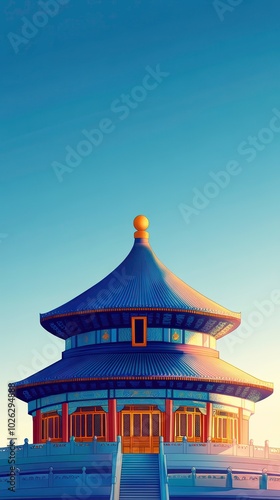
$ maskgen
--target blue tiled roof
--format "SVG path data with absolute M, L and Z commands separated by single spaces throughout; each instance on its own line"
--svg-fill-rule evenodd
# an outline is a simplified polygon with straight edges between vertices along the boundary
M 54 384 L 58 387 L 59 383 L 71 382 L 87 380 L 101 380 L 150 379 L 193 380 L 197 387 L 200 383 L 200 390 L 210 390 L 208 386 L 211 380 L 211 392 L 216 392 L 217 386 L 221 386 L 218 392 L 247 398 L 252 399 L 253 390 L 257 388 L 261 391 L 259 400 L 271 394 L 273 385 L 262 381 L 246 373 L 218 358 L 216 351 L 211 355 L 192 354 L 173 349 L 170 353 L 166 348 L 160 351 L 158 346 L 155 347 L 156 353 L 151 349 L 148 353 L 146 348 L 131 348 L 129 354 L 125 348 L 123 353 L 120 348 L 109 352 L 104 345 L 100 350 L 84 348 L 74 349 L 64 353 L 63 359 L 27 378 L 15 384 L 22 389 L 16 394 L 23 399 L 23 391 L 25 387 L 41 388 L 45 384 Z M 231 386 L 231 391 L 225 390 Z M 243 397 L 241 393 L 240 386 L 242 387 Z M 56 392 L 60 391 L 56 388 Z
M 240 323 L 240 314 L 231 311 L 204 296 L 189 286 L 177 277 L 161 263 L 152 250 L 147 239 L 137 238 L 131 251 L 124 261 L 111 273 L 97 284 L 80 295 L 61 306 L 51 311 L 41 315 L 41 323 L 43 327 L 52 333 L 64 338 L 80 333 L 103 328 L 130 326 L 130 317 L 136 314 L 144 314 L 148 316 L 148 325 L 180 328 L 210 333 L 218 338 L 235 329 Z

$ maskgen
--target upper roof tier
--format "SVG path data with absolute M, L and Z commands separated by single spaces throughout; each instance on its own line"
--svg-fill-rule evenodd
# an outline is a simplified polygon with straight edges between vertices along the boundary
M 80 295 L 61 306 L 40 316 L 41 324 L 45 329 L 63 339 L 82 333 L 96 330 L 112 328 L 131 327 L 131 316 L 147 316 L 147 322 L 149 327 L 177 328 L 211 334 L 218 339 L 237 328 L 240 323 L 240 313 L 233 312 L 212 301 L 189 286 L 167 269 L 156 256 L 150 247 L 146 230 L 149 224 L 148 219 L 144 216 L 137 216 L 134 220 L 134 225 L 136 229 L 134 245 L 128 255 L 118 267 L 101 281 Z

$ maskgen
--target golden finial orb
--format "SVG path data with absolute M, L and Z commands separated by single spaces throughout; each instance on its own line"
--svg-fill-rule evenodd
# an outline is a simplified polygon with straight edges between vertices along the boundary
M 137 238 L 149 238 L 149 233 L 145 231 L 147 229 L 149 225 L 149 221 L 147 217 L 143 215 L 139 215 L 135 217 L 133 223 L 136 230 L 135 234 L 134 232 L 134 237 Z

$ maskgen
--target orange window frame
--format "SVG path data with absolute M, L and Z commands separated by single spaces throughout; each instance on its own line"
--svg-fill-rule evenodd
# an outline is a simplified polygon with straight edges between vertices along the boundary
M 182 437 L 186 436 L 189 441 L 199 441 L 202 437 L 202 415 L 199 409 L 195 408 L 183 407 L 185 409 L 180 409 L 175 412 L 175 439 L 181 440 Z M 199 417 L 199 436 L 196 436 L 196 425 Z M 186 434 L 183 434 L 182 427 L 186 427 Z M 183 419 L 185 419 L 185 424 L 183 424 Z
M 92 440 L 96 433 L 96 421 L 95 416 L 100 415 L 100 428 L 101 434 L 97 435 L 97 439 L 105 439 L 106 433 L 106 411 L 94 410 L 87 411 L 87 407 L 82 407 L 74 412 L 74 413 L 69 416 L 70 420 L 70 435 L 73 435 L 77 441 L 81 441 Z M 89 432 L 89 423 L 87 417 L 92 417 L 91 432 Z
M 60 415 L 56 412 L 48 412 L 50 413 L 43 414 L 42 419 L 41 425 L 41 429 L 42 441 L 45 442 L 49 439 L 51 439 L 51 441 L 61 441 L 62 437 L 62 420 Z M 50 432 L 53 435 L 51 436 L 50 437 Z M 52 429 L 52 432 L 49 431 Z
M 145 347 L 147 344 L 147 317 L 143 316 L 140 316 L 136 317 L 132 317 L 131 319 L 132 339 L 132 346 L 137 347 Z M 136 335 L 135 326 L 135 320 L 142 320 L 143 322 L 143 329 L 144 327 L 143 336 L 143 342 L 141 343 L 137 343 L 135 339 Z
M 213 441 L 226 442 L 230 443 L 234 439 L 238 440 L 238 418 L 236 414 L 228 413 L 225 415 L 221 415 L 218 411 L 214 417 L 214 432 Z

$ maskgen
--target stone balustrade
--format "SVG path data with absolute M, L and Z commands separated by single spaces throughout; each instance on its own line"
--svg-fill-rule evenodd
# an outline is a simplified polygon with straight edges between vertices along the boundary
M 250 444 L 246 445 L 238 444 L 234 441 L 232 444 L 212 442 L 210 440 L 206 443 L 188 442 L 184 437 L 182 442 L 170 443 L 164 443 L 164 453 L 168 455 L 171 454 L 195 454 L 218 455 L 224 455 L 240 457 L 257 458 L 272 460 L 280 460 L 280 448 L 270 447 L 268 441 L 265 441 L 264 446 L 254 445 L 253 440 L 250 440 Z
M 23 445 L 15 445 L 16 459 L 27 457 L 58 456 L 62 456 L 66 457 L 70 455 L 93 454 L 106 454 L 115 453 L 117 450 L 117 442 L 100 442 L 95 438 L 89 442 L 83 442 L 75 441 L 75 438 L 71 437 L 69 442 L 65 443 L 48 441 L 46 443 L 36 444 L 29 444 L 28 439 L 25 439 Z M 0 447 L 0 462 L 10 455 L 10 447 Z

